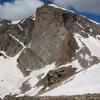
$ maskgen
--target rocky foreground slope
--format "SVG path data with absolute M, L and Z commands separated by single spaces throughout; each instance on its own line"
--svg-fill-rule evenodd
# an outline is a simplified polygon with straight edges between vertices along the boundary
M 92 94 L 86 94 L 88 95 L 84 95 L 80 96 L 81 95 L 73 96 L 64 96 L 52 97 L 54 96 L 50 97 L 51 96 L 45 97 L 28 97 L 30 96 L 19 97 L 7 96 L 3 99 L 6 100 L 100 100 L 100 95 L 98 94 L 94 94 L 90 95 Z
M 80 95 L 90 93 L 100 93 L 100 77 L 96 77 L 100 75 L 100 24 L 92 21 L 84 17 L 66 9 L 57 6 L 53 4 L 44 4 L 43 6 L 37 9 L 36 15 L 20 21 L 9 21 L 5 20 L 0 22 L 0 97 L 2 98 L 7 95 L 22 96 L 26 95 L 33 96 L 49 96 L 70 95 Z M 14 100 L 16 99 L 11 99 Z

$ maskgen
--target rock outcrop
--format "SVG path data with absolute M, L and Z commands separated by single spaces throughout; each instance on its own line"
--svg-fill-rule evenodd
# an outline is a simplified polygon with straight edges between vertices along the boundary
M 30 48 L 25 48 L 27 49 L 24 49 L 22 53 L 20 55 L 17 61 L 18 62 L 18 66 L 23 73 L 25 77 L 26 76 L 30 74 L 29 73 L 33 70 L 36 70 L 41 68 L 45 66 L 46 64 L 43 60 L 38 57 Z
M 55 83 L 59 83 L 65 79 L 67 79 L 75 74 L 76 68 L 72 68 L 72 66 L 67 66 L 69 67 L 63 67 L 56 70 L 50 70 L 44 78 L 45 79 L 40 80 L 38 84 L 36 85 L 40 85 L 39 84 L 44 86 L 44 88 L 49 87 L 52 85 L 57 84 Z

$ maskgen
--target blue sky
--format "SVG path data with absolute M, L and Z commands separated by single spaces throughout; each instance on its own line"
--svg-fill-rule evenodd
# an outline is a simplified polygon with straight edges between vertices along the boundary
M 7 7 L 3 7 L 3 4 L 8 2 L 14 2 L 14 0 L 0 0 L 1 6 L 0 6 L 1 8 L 0 8 L 0 12 L 1 14 L 0 15 L 1 15 L 0 17 L 1 17 L 2 20 L 4 18 L 4 19 L 7 19 L 8 18 L 8 19 L 16 19 L 17 20 L 17 19 L 20 19 L 25 17 L 28 17 L 28 14 L 29 16 L 35 12 L 37 6 L 37 7 L 43 4 L 42 2 L 40 2 L 39 0 L 16 0 L 16 1 L 19 1 L 16 3 L 16 5 L 11 5 L 9 4 L 9 5 L 6 5 Z M 70 0 L 70 1 L 69 0 L 40 0 L 44 2 L 48 2 L 49 1 L 53 2 L 53 3 L 55 3 L 59 5 L 74 11 L 78 13 L 81 14 L 91 19 L 94 20 L 100 23 L 100 10 L 99 9 L 100 9 L 99 5 L 100 6 L 100 0 L 79 0 L 80 2 L 78 2 L 78 0 Z M 18 13 L 18 17 L 14 18 L 14 15 L 13 15 L 14 13 L 12 15 L 8 14 L 8 11 L 10 13 L 14 7 L 15 6 L 16 8 L 15 11 L 12 12 L 17 12 L 15 13 L 15 16 L 17 16 L 17 13 Z M 26 11 L 28 11 L 28 13 L 24 11 L 24 7 L 27 7 L 27 9 L 25 8 Z M 32 7 L 32 2 L 33 2 L 33 6 L 35 6 L 34 8 Z M 17 4 L 19 7 L 18 8 L 16 7 Z M 22 10 L 22 12 L 24 12 L 24 13 L 21 13 L 21 10 Z M 18 2 L 23 1 L 21 3 Z M 22 4 L 22 8 L 21 8 L 21 4 Z M 18 13 L 18 10 L 19 10 L 19 13 Z M 8 6 L 10 6 L 9 8 Z M 11 8 L 11 6 L 13 7 Z M 17 11 L 16 9 L 18 9 Z M 81 2 L 82 1 L 82 3 Z M 83 1 L 85 1 L 83 2 Z M 94 2 L 94 1 L 96 1 Z M 68 5 L 68 4 L 70 4 Z M 85 6 L 87 6 L 85 7 Z M 32 10 L 33 9 L 33 11 Z M 29 10 L 31 10 L 29 11 Z M 22 14 L 24 14 L 22 15 Z M 30 1 L 30 2 L 29 2 Z M 76 1 L 76 2 L 75 1 Z M 87 2 L 88 1 L 88 2 Z M 91 3 L 91 4 L 90 3 Z M 29 9 L 28 9 L 29 8 Z M 7 12 L 7 13 L 6 12 Z M 7 15 L 6 14 L 7 14 Z M 25 15 L 25 16 L 24 16 Z
M 100 14 L 96 14 L 90 13 L 87 11 L 81 11 L 83 12 L 76 10 L 76 9 L 72 7 L 68 7 L 69 8 L 68 9 L 72 10 L 76 12 L 89 18 L 100 23 Z M 54 0 L 41 0 L 44 2 L 48 2 L 48 1 L 52 2 Z M 68 8 L 66 7 L 64 7 L 66 8 Z M 95 1 L 96 0 L 94 0 L 94 1 Z M 100 6 L 100 3 L 99 4 Z
M 0 0 L 0 3 L 3 4 L 5 2 L 13 2 L 15 0 Z
M 69 9 L 74 11 L 79 14 L 86 16 L 88 18 L 100 23 L 100 14 L 94 14 L 87 12 L 80 12 L 73 8 L 74 7 L 69 7 Z

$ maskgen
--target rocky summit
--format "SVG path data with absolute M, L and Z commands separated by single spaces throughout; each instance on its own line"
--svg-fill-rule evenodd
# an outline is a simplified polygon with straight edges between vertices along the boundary
M 100 100 L 99 96 L 100 90 L 100 76 L 99 78 L 100 72 L 100 24 L 92 21 L 83 16 L 71 11 L 50 3 L 46 3 L 37 9 L 36 14 L 28 18 L 22 20 L 16 21 L 12 21 L 4 20 L 0 22 L 0 98 L 6 100 L 60 100 L 56 96 L 65 100 Z

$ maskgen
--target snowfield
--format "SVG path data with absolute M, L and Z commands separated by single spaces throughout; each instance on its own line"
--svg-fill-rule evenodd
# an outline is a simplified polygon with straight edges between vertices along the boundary
M 1 56 L 0 59 L 0 98 L 2 98 L 7 95 L 12 94 L 12 95 L 15 94 L 19 94 L 18 96 L 30 95 L 31 96 L 35 95 L 44 87 L 42 86 L 38 88 L 35 86 L 39 80 L 38 77 L 39 75 L 43 75 L 40 77 L 44 78 L 49 71 L 55 68 L 55 63 L 51 64 L 52 65 L 47 65 L 43 68 L 42 69 L 33 71 L 28 77 L 24 77 L 20 70 L 17 66 L 17 59 L 19 56 L 21 52 L 19 54 L 14 57 L 10 58 L 12 57 L 7 57 L 5 60 L 5 58 Z M 30 90 L 25 93 L 21 94 L 20 88 L 23 82 L 27 81 L 25 80 L 29 80 L 28 82 L 31 86 L 31 90 Z M 0 53 L 2 53 L 6 56 L 5 54 L 6 53 L 1 51 Z
M 5 59 L 4 57 L 0 57 L 0 98 L 3 98 L 4 96 L 9 94 L 15 91 L 18 92 L 21 90 L 17 89 L 16 91 L 17 86 L 18 88 L 20 84 L 24 81 L 24 77 L 19 69 L 18 70 L 17 63 L 17 56 L 13 58 L 9 58 L 11 57 Z
M 54 89 L 48 92 L 41 95 L 42 96 L 54 96 L 69 95 L 75 95 L 91 93 L 100 93 L 100 76 L 99 78 L 100 74 L 100 64 L 96 64 L 98 65 L 94 65 L 86 70 L 84 70 L 81 72 L 75 75 L 74 78 L 72 76 L 73 80 L 69 81 L 70 82 L 65 81 L 62 83 L 63 84 Z

